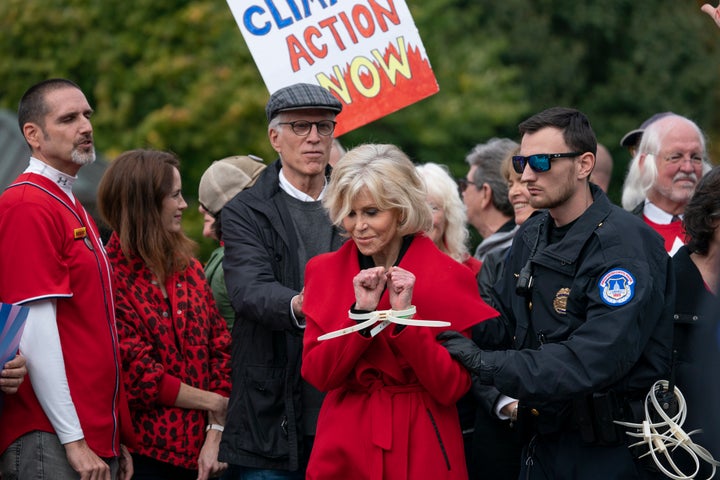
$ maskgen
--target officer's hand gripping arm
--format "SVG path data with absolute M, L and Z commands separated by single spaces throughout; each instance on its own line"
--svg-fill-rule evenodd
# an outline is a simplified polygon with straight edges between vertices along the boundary
M 479 375 L 481 367 L 481 351 L 475 343 L 470 339 L 455 331 L 448 330 L 439 334 L 437 338 L 448 351 L 452 357 L 463 365 L 466 369 L 472 373 Z

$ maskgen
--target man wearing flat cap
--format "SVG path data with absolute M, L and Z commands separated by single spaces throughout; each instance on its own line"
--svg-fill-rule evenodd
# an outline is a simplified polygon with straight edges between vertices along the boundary
M 315 432 L 315 427 L 323 395 L 301 379 L 300 366 L 305 322 L 302 311 L 302 292 L 305 263 L 315 255 L 337 249 L 344 242 L 339 231 L 333 227 L 321 203 L 330 172 L 329 161 L 336 116 L 342 109 L 342 104 L 326 89 L 312 84 L 295 84 L 273 92 L 266 106 L 269 141 L 280 157 L 262 172 L 253 188 L 242 191 L 225 205 L 221 213 L 222 237 L 226 247 L 223 266 L 227 288 L 236 316 L 232 334 L 232 390 L 219 459 L 230 464 L 229 477 L 235 479 L 303 479 Z

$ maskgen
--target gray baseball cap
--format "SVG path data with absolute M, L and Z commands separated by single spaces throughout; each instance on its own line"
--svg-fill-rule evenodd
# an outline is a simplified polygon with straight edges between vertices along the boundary
M 234 156 L 214 161 L 202 175 L 199 185 L 199 201 L 202 207 L 212 215 L 216 217 L 227 202 L 241 191 L 252 186 L 266 167 L 262 159 L 253 155 Z

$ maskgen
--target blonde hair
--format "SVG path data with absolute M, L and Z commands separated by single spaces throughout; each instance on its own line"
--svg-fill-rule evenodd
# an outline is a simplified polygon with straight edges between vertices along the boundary
M 398 210 L 400 221 L 398 234 L 405 235 L 429 231 L 432 227 L 432 215 L 426 200 L 427 193 L 423 182 L 409 158 L 397 146 L 384 144 L 365 144 L 352 149 L 343 156 L 333 169 L 323 202 L 334 225 L 341 226 L 343 219 L 350 213 L 352 202 L 364 188 L 368 189 L 370 195 L 381 210 Z
M 518 155 L 520 151 L 520 147 L 519 144 L 516 148 L 508 152 L 502 160 L 500 169 L 502 177 L 503 177 L 507 183 L 513 176 L 522 176 L 515 171 L 512 162 L 512 157 Z
M 446 166 L 435 163 L 426 163 L 415 167 L 425 183 L 428 196 L 438 200 L 444 213 L 446 223 L 442 241 L 441 249 L 458 262 L 463 262 L 469 254 L 467 244 L 469 234 L 466 223 L 466 208 L 460 196 L 457 184 L 450 174 Z

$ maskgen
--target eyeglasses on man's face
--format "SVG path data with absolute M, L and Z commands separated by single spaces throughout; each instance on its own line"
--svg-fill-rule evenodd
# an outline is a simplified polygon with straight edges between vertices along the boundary
M 703 156 L 699 154 L 695 153 L 684 154 L 678 152 L 664 157 L 667 163 L 675 165 L 683 163 L 688 160 L 693 166 L 697 166 L 702 164 L 703 160 Z
M 312 122 L 304 120 L 298 120 L 291 122 L 279 122 L 279 125 L 290 125 L 293 132 L 299 136 L 306 136 L 310 134 L 313 125 L 315 125 L 319 135 L 326 136 L 331 135 L 334 131 L 336 123 L 335 121 L 327 120 L 323 120 L 316 122 Z
M 512 156 L 512 163 L 515 173 L 522 174 L 526 165 L 529 165 L 532 170 L 539 173 L 549 171 L 551 167 L 551 160 L 559 158 L 570 158 L 582 155 L 582 152 L 570 152 L 568 153 L 538 154 L 527 156 Z
M 461 179 L 457 179 L 458 187 L 461 193 L 464 193 L 470 185 L 475 185 L 477 189 L 481 187 L 476 183 L 468 180 L 464 178 L 459 178 Z

